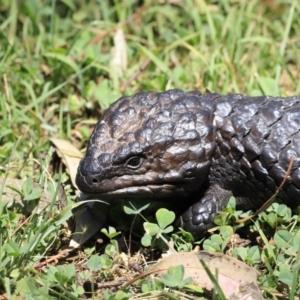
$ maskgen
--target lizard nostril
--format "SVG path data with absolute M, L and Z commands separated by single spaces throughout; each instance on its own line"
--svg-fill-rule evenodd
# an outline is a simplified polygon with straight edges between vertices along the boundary
M 98 183 L 99 182 L 97 178 L 93 178 L 92 181 L 92 183 Z

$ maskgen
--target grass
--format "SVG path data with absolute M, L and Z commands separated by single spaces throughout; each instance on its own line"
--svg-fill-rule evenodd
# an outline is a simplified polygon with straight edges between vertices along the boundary
M 295 95 L 300 93 L 300 6 L 298 1 L 236 0 L 203 1 L 191 0 L 158 1 L 116 0 L 106 1 L 32 0 L 3 0 L 0 5 L 0 76 L 1 80 L 0 99 L 0 242 L 0 294 L 10 299 L 19 295 L 26 299 L 78 299 L 82 293 L 82 284 L 76 278 L 76 273 L 93 279 L 92 270 L 83 272 L 82 266 L 94 248 L 87 248 L 77 252 L 83 257 L 63 266 L 50 265 L 38 270 L 35 266 L 41 259 L 55 254 L 69 242 L 70 232 L 64 223 L 71 217 L 71 208 L 77 197 L 67 174 L 48 139 L 54 137 L 68 140 L 79 149 L 84 148 L 94 123 L 105 109 L 122 94 L 130 94 L 144 90 L 164 90 L 172 88 L 209 90 L 221 93 L 245 93 L 251 95 Z M 268 296 L 275 291 L 280 295 L 289 295 L 288 283 L 293 283 L 291 294 L 299 294 L 299 281 L 295 280 L 299 270 L 299 259 L 269 247 L 267 253 L 262 243 L 258 249 L 266 271 L 261 282 Z M 297 216 L 284 218 L 293 238 L 298 223 Z M 57 207 L 56 200 L 61 182 L 64 184 L 64 209 Z M 49 203 L 37 212 L 34 208 L 37 201 L 44 197 Z M 261 224 L 270 223 L 274 216 L 280 216 L 280 212 L 271 211 Z M 249 250 L 238 249 L 239 256 L 249 260 Z M 7 199 L 7 190 L 14 190 L 17 196 Z M 110 279 L 111 274 L 104 268 L 100 275 Z M 288 250 L 296 254 L 295 245 L 288 242 Z M 295 275 L 286 279 L 284 272 Z M 126 45 L 121 41 L 124 34 Z M 281 242 L 283 233 L 278 233 Z

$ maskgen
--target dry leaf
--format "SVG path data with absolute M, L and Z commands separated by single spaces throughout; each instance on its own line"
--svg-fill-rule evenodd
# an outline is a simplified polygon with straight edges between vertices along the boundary
M 123 71 L 126 70 L 127 66 L 127 47 L 125 37 L 122 29 L 120 27 L 116 32 L 114 36 L 114 46 L 112 49 L 112 58 L 110 62 L 111 67 L 115 70 L 116 73 L 119 78 L 123 77 Z
M 8 295 L 7 293 L 4 293 L 0 295 L 0 300 L 7 300 L 11 299 Z M 12 299 L 17 300 L 21 300 L 25 299 L 21 296 L 14 296 L 14 298 Z
M 23 201 L 21 195 L 16 191 L 14 189 L 22 191 L 22 187 L 25 180 L 21 180 L 17 179 L 0 177 L 0 187 L 4 182 L 4 187 L 1 199 L 1 202 L 5 203 L 9 209 L 11 207 L 14 205 L 18 205 L 26 209 L 27 212 L 32 212 L 37 206 L 37 212 L 39 212 L 43 209 L 49 204 L 50 204 L 52 200 L 50 192 L 45 191 L 41 185 L 37 183 L 33 183 L 33 189 L 39 188 L 43 191 L 37 204 L 36 201 Z
M 98 210 L 93 209 L 93 200 L 89 200 L 88 203 L 82 203 L 82 205 L 77 206 L 73 209 L 73 213 L 76 221 L 76 225 L 74 233 L 69 245 L 71 247 L 77 248 L 78 247 L 94 235 L 102 226 L 106 218 L 107 213 L 105 209 L 103 209 L 97 214 Z M 71 179 L 73 185 L 77 188 L 75 181 L 76 176 L 79 163 L 82 156 L 81 152 L 76 148 L 68 141 L 54 138 L 50 138 L 51 142 L 55 145 L 58 155 L 66 166 Z
M 166 273 L 169 267 L 180 264 L 184 266 L 185 271 L 184 278 L 192 277 L 195 284 L 211 291 L 214 287 L 213 284 L 209 278 L 200 261 L 201 258 L 208 267 L 214 276 L 216 273 L 216 268 L 218 273 L 218 282 L 227 299 L 233 300 L 237 299 L 252 300 L 259 300 L 263 299 L 257 284 L 257 279 L 258 271 L 235 258 L 223 254 L 204 251 L 197 252 L 181 253 L 174 254 L 159 261 L 156 265 L 151 268 L 151 271 L 160 276 Z
M 69 173 L 73 186 L 77 188 L 78 190 L 75 180 L 79 163 L 82 157 L 82 153 L 68 141 L 60 139 L 54 138 L 50 138 L 50 141 L 55 145 L 58 156 L 60 157 L 67 168 L 67 172 Z
M 108 214 L 108 205 L 104 202 L 99 203 L 99 200 L 88 200 L 87 203 L 83 203 L 82 205 L 78 206 L 72 211 L 75 217 L 76 223 L 76 227 L 72 239 L 69 244 L 70 247 L 78 248 L 80 245 L 84 243 L 93 236 L 94 236 L 96 232 L 100 230 L 104 223 Z M 89 202 L 91 201 L 98 201 L 96 202 Z

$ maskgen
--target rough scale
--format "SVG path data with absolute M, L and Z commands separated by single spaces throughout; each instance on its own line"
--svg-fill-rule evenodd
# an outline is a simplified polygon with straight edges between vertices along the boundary
M 238 207 L 245 210 L 252 209 L 256 210 L 275 192 L 285 176 L 291 157 L 296 156 L 290 176 L 278 196 L 277 201 L 292 206 L 300 205 L 300 96 L 286 98 L 265 96 L 259 97 L 252 97 L 236 94 L 223 96 L 215 93 L 202 94 L 198 91 L 186 92 L 179 90 L 170 90 L 162 93 L 151 92 L 122 97 L 107 110 L 97 124 L 89 140 L 86 154 L 79 166 L 76 181 L 79 188 L 83 193 L 96 195 L 101 199 L 150 199 L 170 202 L 185 209 L 182 213 L 184 228 L 193 233 L 195 237 L 201 237 L 211 226 L 216 213 L 226 206 L 231 195 L 236 197 Z

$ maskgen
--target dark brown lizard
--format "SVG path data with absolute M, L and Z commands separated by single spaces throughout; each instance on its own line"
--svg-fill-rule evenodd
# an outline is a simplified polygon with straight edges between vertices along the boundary
M 186 92 L 179 90 L 171 90 L 161 93 L 151 92 L 122 97 L 107 110 L 97 124 L 88 143 L 87 151 L 79 166 L 76 181 L 79 188 L 84 194 L 93 194 L 103 200 L 116 199 L 145 199 L 167 201 L 186 208 L 182 215 L 184 228 L 199 238 L 211 227 L 217 212 L 226 206 L 231 195 L 235 196 L 238 208 L 246 210 L 259 208 L 276 190 L 285 177 L 291 157 L 295 157 L 291 172 L 276 201 L 292 206 L 300 205 L 300 96 L 283 98 L 266 96 L 252 97 L 236 94 L 223 96 L 215 93 L 202 94 L 196 91 Z

